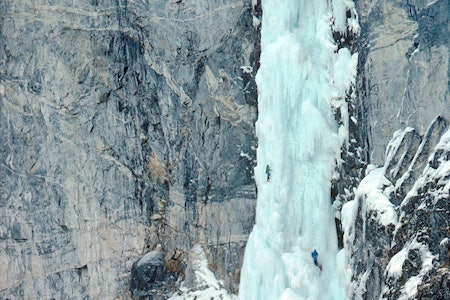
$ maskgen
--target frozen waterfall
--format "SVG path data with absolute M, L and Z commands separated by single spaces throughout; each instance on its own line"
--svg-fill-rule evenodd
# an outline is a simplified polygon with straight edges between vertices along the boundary
M 256 77 L 259 91 L 259 115 L 256 127 L 258 139 L 257 162 L 255 177 L 258 188 L 256 223 L 249 238 L 242 269 L 239 298 L 243 300 L 260 299 L 345 299 L 344 279 L 337 267 L 338 246 L 330 195 L 331 181 L 340 153 L 340 147 L 347 137 L 345 93 L 354 79 L 357 57 L 344 48 L 338 51 L 332 37 L 330 21 L 334 19 L 334 29 L 342 32 L 355 25 L 355 20 L 346 19 L 346 9 L 354 9 L 353 2 L 348 0 L 331 1 L 323 0 L 262 0 L 263 9 L 261 66 Z M 323 266 L 322 272 L 313 263 L 311 253 L 315 248 L 319 253 L 319 261 Z M 344 125 L 338 126 L 332 111 L 334 107 L 341 110 Z M 266 180 L 266 164 L 271 166 L 271 181 Z

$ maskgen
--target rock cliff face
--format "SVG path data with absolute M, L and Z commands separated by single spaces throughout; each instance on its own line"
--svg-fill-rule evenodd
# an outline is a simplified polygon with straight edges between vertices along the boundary
M 350 299 L 448 299 L 450 295 L 449 276 L 450 257 L 449 252 L 450 207 L 448 198 L 450 170 L 448 161 L 450 157 L 450 132 L 446 121 L 439 116 L 431 125 L 422 138 L 412 127 L 397 132 L 388 147 L 386 161 L 383 167 L 372 171 L 363 179 L 356 193 L 356 199 L 347 203 L 343 209 L 345 233 L 344 240 L 350 272 L 348 273 L 350 281 L 347 291 Z
M 354 120 L 350 135 L 354 137 L 355 145 L 347 155 L 358 158 L 353 165 L 341 170 L 343 181 L 350 182 L 344 176 L 353 176 L 353 182 L 358 182 L 362 177 L 360 172 L 369 162 L 382 168 L 368 172 L 356 191 L 351 183 L 340 189 L 336 199 L 355 199 L 344 206 L 343 211 L 344 243 L 347 255 L 348 271 L 348 295 L 350 299 L 444 299 L 450 298 L 449 275 L 449 243 L 450 229 L 449 178 L 448 161 L 450 150 L 448 142 L 449 80 L 449 24 L 450 6 L 448 0 L 426 1 L 356 1 L 361 32 L 354 46 L 359 53 L 359 64 L 356 95 L 352 102 Z
M 7 0 L 0 3 L 0 240 L 0 298 L 100 298 L 129 297 L 131 265 L 143 255 L 157 249 L 161 262 L 176 276 L 183 274 L 188 252 L 195 243 L 204 248 L 212 269 L 231 291 L 236 289 L 246 238 L 253 224 L 256 189 L 252 177 L 255 155 L 256 86 L 253 79 L 258 67 L 259 47 L 259 5 L 251 0 L 195 1 L 94 0 L 76 1 L 19 1 Z M 135 292 L 146 288 L 138 284 Z
M 361 34 L 358 47 L 360 61 L 358 73 L 360 78 L 357 90 L 363 102 L 364 117 L 361 123 L 366 127 L 368 148 L 371 162 L 380 165 L 384 163 L 384 149 L 395 131 L 409 126 L 415 128 L 419 134 L 423 135 L 431 122 L 440 114 L 448 120 L 449 78 L 449 3 L 445 0 L 416 0 L 412 1 L 402 0 L 391 1 L 380 0 L 376 1 L 357 1 L 357 8 L 360 18 Z
M 236 292 L 246 239 L 253 225 L 256 190 L 253 180 L 256 141 L 254 129 L 257 95 L 254 76 L 258 68 L 259 44 L 260 1 L 242 0 L 136 0 L 28 1 L 5 0 L 0 3 L 0 196 L 0 298 L 123 298 L 160 295 L 176 286 L 190 264 L 188 252 L 195 246 L 199 253 L 205 252 L 210 268 L 229 290 Z M 334 181 L 332 195 L 337 210 L 348 201 L 343 210 L 343 225 L 349 275 L 348 296 L 353 299 L 450 298 L 449 275 L 449 135 L 449 2 L 445 0 L 357 0 L 356 4 L 361 30 L 359 35 L 334 36 L 341 45 L 359 53 L 358 76 L 355 88 L 349 93 L 350 139 L 344 152 L 340 178 Z M 383 166 L 369 174 L 356 191 L 368 164 Z M 364 189 L 374 174 L 380 175 L 371 190 Z

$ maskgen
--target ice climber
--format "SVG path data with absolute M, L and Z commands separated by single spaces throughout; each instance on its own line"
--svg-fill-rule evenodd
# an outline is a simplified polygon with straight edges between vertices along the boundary
M 314 262 L 315 265 L 318 266 L 318 253 L 314 248 L 314 250 L 311 254 L 313 258 Z
M 270 172 L 271 170 L 269 165 L 267 165 L 266 168 L 267 181 L 271 180 L 270 179 Z

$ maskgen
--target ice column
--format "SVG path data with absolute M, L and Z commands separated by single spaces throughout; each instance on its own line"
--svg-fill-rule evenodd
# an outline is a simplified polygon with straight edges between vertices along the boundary
M 261 65 L 256 78 L 259 91 L 259 114 L 256 126 L 258 141 L 257 158 L 258 162 L 254 172 L 258 190 L 256 223 L 250 235 L 241 272 L 240 299 L 246 300 L 257 299 L 345 299 L 343 282 L 338 279 L 336 268 L 337 240 L 330 198 L 331 179 L 341 146 L 346 136 L 345 126 L 338 127 L 331 107 L 342 100 L 341 107 L 345 109 L 343 94 L 355 76 L 356 56 L 344 49 L 338 52 L 332 38 L 330 24 L 330 8 L 327 0 L 263 0 L 262 43 Z M 311 253 L 315 248 L 319 253 L 319 261 L 323 266 L 323 272 L 313 264 Z M 342 0 L 332 7 L 340 8 L 345 13 L 345 3 L 352 2 Z M 271 165 L 271 182 L 266 182 L 266 165 Z

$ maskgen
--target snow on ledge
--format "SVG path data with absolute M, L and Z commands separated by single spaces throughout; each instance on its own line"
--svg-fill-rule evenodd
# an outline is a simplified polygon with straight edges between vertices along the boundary
M 232 300 L 236 300 L 237 296 L 228 294 L 230 293 L 222 287 L 222 282 L 216 279 L 215 275 L 208 267 L 208 262 L 203 248 L 198 243 L 191 250 L 196 258 L 192 263 L 196 279 L 196 286 L 200 289 L 192 291 L 182 286 L 179 292 L 175 293 L 169 300 L 208 300 L 213 299 Z
M 202 290 L 192 291 L 188 291 L 185 289 L 181 289 L 179 290 L 183 293 L 174 295 L 168 300 L 209 300 L 213 299 L 230 300 L 237 300 L 237 296 L 233 295 L 229 295 L 227 291 L 222 289 L 218 290 L 212 287 Z
M 376 219 L 378 223 L 384 226 L 388 226 L 390 224 L 396 226 L 398 222 L 397 212 L 395 210 L 395 206 L 390 202 L 388 198 L 383 192 L 385 187 L 392 184 L 384 177 L 385 172 L 384 168 L 377 168 L 370 171 L 364 178 L 359 185 L 356 193 L 356 197 L 366 197 L 366 206 L 369 211 L 376 211 L 377 213 Z
M 379 191 L 372 191 L 367 195 L 367 199 L 366 201 L 368 210 L 375 211 L 378 213 L 376 218 L 378 223 L 384 226 L 388 226 L 390 224 L 396 226 L 398 221 L 397 214 L 395 210 L 395 206 L 391 203 L 385 195 Z
M 402 269 L 404 262 L 407 258 L 408 252 L 406 249 L 402 249 L 402 250 L 393 256 L 390 260 L 386 268 L 386 274 L 391 277 L 398 278 L 399 278 L 402 273 Z
M 345 34 L 347 32 L 347 28 L 351 32 L 356 33 L 360 33 L 360 28 L 358 20 L 358 14 L 357 14 L 354 2 L 351 0 L 333 0 L 332 3 L 333 14 L 335 19 L 334 22 L 334 30 L 338 31 L 342 34 Z M 351 17 L 347 19 L 347 10 L 351 11 Z
M 408 254 L 411 250 L 418 249 L 420 254 L 420 259 L 422 263 L 420 270 L 418 275 L 410 277 L 401 288 L 401 296 L 397 299 L 415 299 L 417 295 L 418 286 L 422 283 L 423 277 L 432 270 L 432 265 L 433 259 L 437 258 L 437 255 L 433 255 L 430 251 L 428 245 L 421 243 L 417 241 L 417 236 L 411 242 L 405 245 L 405 247 L 392 257 L 389 262 L 385 270 L 385 274 L 390 277 L 396 280 L 402 276 L 403 272 L 403 265 L 405 261 L 408 257 Z

